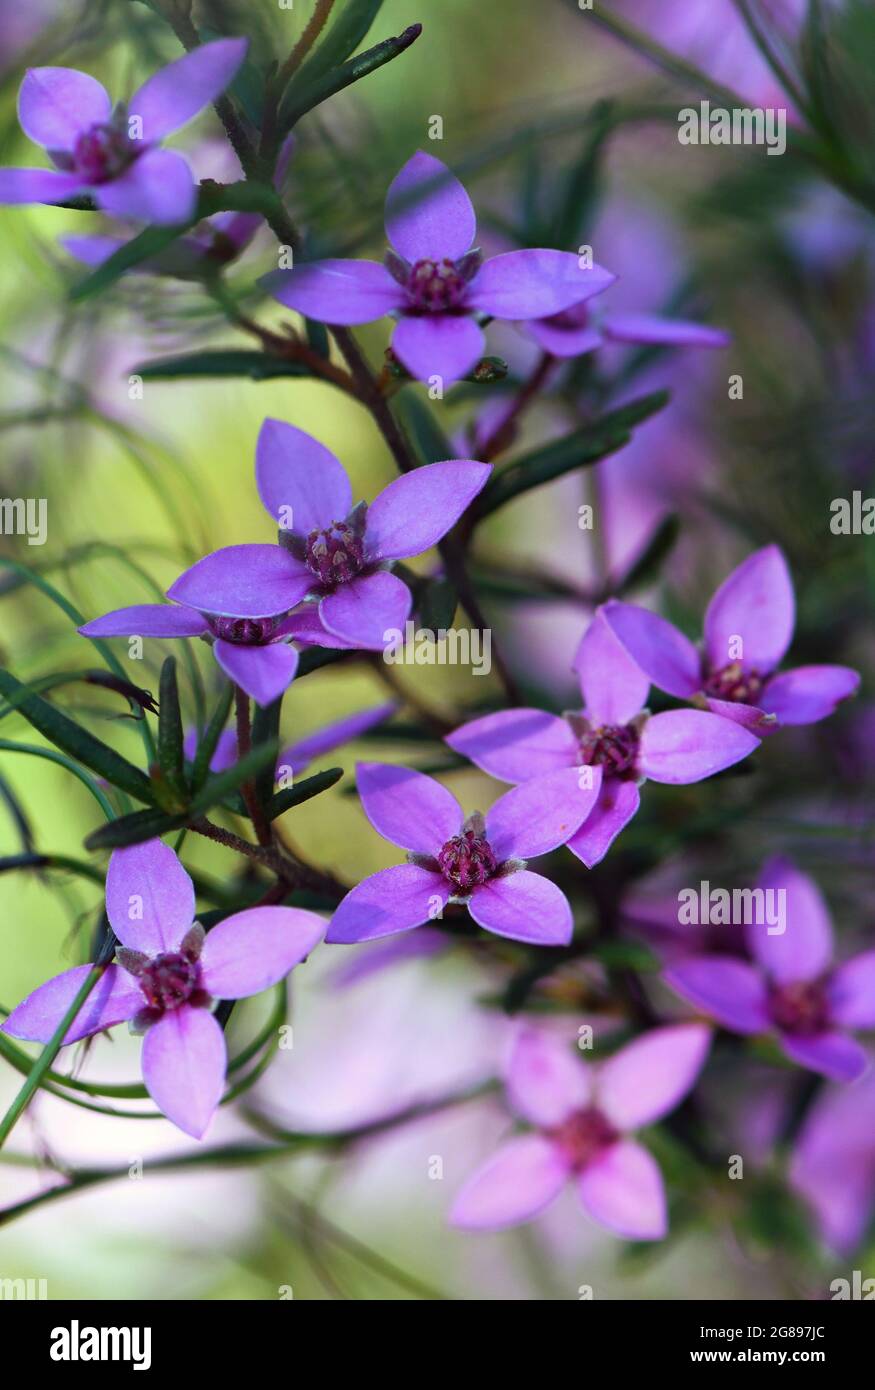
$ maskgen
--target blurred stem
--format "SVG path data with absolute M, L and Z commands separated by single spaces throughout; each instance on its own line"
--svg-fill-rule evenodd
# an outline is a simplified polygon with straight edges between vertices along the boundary
M 259 843 L 263 847 L 271 846 L 272 838 L 270 824 L 261 805 L 254 778 L 245 782 L 241 790 Z M 234 688 L 238 761 L 243 759 L 251 750 L 251 721 L 249 695 L 236 683 Z
M 269 867 L 272 867 L 272 857 L 266 848 L 254 845 L 231 832 L 225 830 L 205 818 L 200 818 L 189 823 L 188 828 L 203 836 L 234 850 Z
M 799 111 L 810 119 L 811 115 L 809 104 L 804 93 L 795 82 L 789 72 L 779 60 L 757 18 L 752 11 L 748 0 L 732 0 L 753 41 L 764 60 L 781 85 L 790 97 Z
M 512 443 L 515 436 L 515 428 L 519 419 L 526 409 L 536 398 L 540 390 L 546 383 L 556 359 L 548 352 L 544 351 L 541 355 L 532 374 L 520 389 L 506 417 L 487 438 L 478 451 L 480 459 L 484 462 L 489 462 Z
M 314 11 L 309 22 L 278 73 L 278 87 L 281 95 L 293 74 L 297 71 L 308 54 L 322 31 L 330 15 L 334 5 L 334 0 L 316 0 Z
M 223 281 L 218 277 L 208 285 L 209 294 L 219 306 L 229 322 L 257 339 L 267 353 L 286 360 L 303 362 L 318 377 L 336 386 L 358 399 L 358 393 L 351 375 L 300 339 L 275 333 L 240 311 Z

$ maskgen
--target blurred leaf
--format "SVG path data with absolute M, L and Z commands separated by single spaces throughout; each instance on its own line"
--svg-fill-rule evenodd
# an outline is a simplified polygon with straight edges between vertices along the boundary
M 158 359 L 137 366 L 133 371 L 145 380 L 150 379 L 206 378 L 213 377 L 247 377 L 256 382 L 281 377 L 307 377 L 313 374 L 306 364 L 276 357 L 259 350 L 220 349 Z
M 280 720 L 282 704 L 282 696 L 266 707 L 256 706 L 252 727 L 252 740 L 254 747 L 270 741 L 278 745 L 280 733 Z M 276 766 L 275 762 L 265 766 L 255 780 L 255 790 L 259 805 L 265 809 L 269 807 L 274 793 Z
M 210 765 L 221 734 L 226 725 L 233 700 L 233 686 L 229 681 L 221 694 L 202 738 L 198 744 L 193 764 L 192 779 L 192 789 L 196 794 L 203 785 L 209 773 Z
M 676 544 L 680 531 L 680 520 L 676 514 L 670 514 L 658 525 L 644 551 L 625 576 L 615 591 L 615 596 L 620 597 L 656 579 L 663 563 Z
M 283 134 L 291 130 L 305 114 L 341 90 L 361 79 L 401 54 L 415 42 L 422 30 L 421 24 L 414 24 L 406 29 L 401 35 L 385 40 L 358 56 L 320 75 L 301 87 L 290 90 L 281 104 L 278 125 Z
M 184 771 L 183 730 L 176 673 L 176 659 L 168 655 L 163 664 L 160 672 L 157 753 L 159 767 L 168 786 L 180 799 L 183 805 L 187 802 L 188 792 Z
M 661 962 L 648 947 L 638 942 L 621 940 L 603 942 L 593 947 L 592 955 L 610 970 L 633 970 L 641 972 L 655 972 L 661 968 Z
M 548 239 L 533 244 L 553 246 L 570 251 L 577 249 L 580 238 L 591 225 L 599 191 L 599 178 L 607 140 L 614 128 L 614 104 L 608 100 L 595 103 L 592 112 L 593 129 L 588 134 L 577 161 L 572 163 L 566 175 Z
M 418 600 L 418 615 L 422 627 L 434 632 L 450 629 L 455 614 L 458 600 L 456 589 L 451 580 L 444 578 L 430 579 L 422 586 Z
M 393 411 L 412 441 L 420 462 L 426 464 L 453 459 L 457 453 L 440 425 L 435 414 L 415 391 L 404 391 L 398 395 L 393 404 Z
M 365 39 L 385 0 L 346 0 L 328 29 L 289 84 L 286 94 L 296 101 L 299 92 L 305 92 L 318 79 L 347 60 Z
M 172 815 L 160 810 L 150 810 L 133 813 L 114 820 L 91 833 L 84 842 L 86 848 L 90 850 L 119 848 L 156 838 L 172 830 L 181 828 L 186 822 L 187 816 L 182 814 Z
M 320 794 L 336 784 L 343 777 L 343 769 L 333 768 L 315 774 L 275 794 L 268 810 L 269 819 L 273 820 L 292 807 L 300 804 Z
M 275 765 L 278 749 L 277 741 L 273 740 L 265 744 L 254 747 L 231 767 L 209 778 L 193 798 L 188 810 L 188 818 L 192 819 L 201 816 L 214 805 L 221 802 L 266 767 Z

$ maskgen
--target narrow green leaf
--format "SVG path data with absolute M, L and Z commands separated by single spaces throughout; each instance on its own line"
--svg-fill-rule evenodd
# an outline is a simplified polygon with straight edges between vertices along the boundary
M 421 462 L 426 464 L 453 459 L 457 453 L 439 423 L 435 414 L 418 395 L 409 390 L 399 394 L 393 404 L 393 410 L 412 441 Z
M 191 801 L 187 819 L 192 819 L 202 815 L 212 806 L 222 801 L 251 778 L 258 775 L 264 768 L 275 765 L 278 749 L 277 740 L 254 747 L 241 759 L 231 767 L 209 778 Z
M 90 850 L 112 849 L 134 844 L 158 837 L 185 824 L 188 818 L 187 814 L 170 815 L 166 811 L 149 809 L 121 817 L 91 833 L 85 840 L 85 847 Z
M 229 348 L 155 359 L 135 367 L 133 371 L 144 379 L 160 379 L 244 377 L 256 381 L 287 377 L 307 377 L 313 374 L 305 364 L 279 358 L 261 351 Z
M 419 600 L 418 611 L 419 620 L 422 627 L 434 632 L 450 628 L 456 610 L 458 599 L 456 588 L 451 581 L 445 578 L 431 579 L 423 586 Z
M 358 56 L 349 60 L 319 76 L 302 91 L 289 91 L 281 106 L 279 116 L 279 127 L 283 134 L 291 130 L 305 114 L 341 90 L 361 79 L 401 54 L 415 42 L 422 30 L 421 24 L 414 24 L 406 29 L 401 35 L 385 40 Z
M 282 698 L 280 697 L 267 707 L 256 706 L 252 727 L 252 743 L 255 748 L 269 741 L 279 745 Z M 255 780 L 255 790 L 259 805 L 265 809 L 270 805 L 274 792 L 276 763 L 265 765 Z
M 173 227 L 161 226 L 149 226 L 118 249 L 89 275 L 75 285 L 69 292 L 69 298 L 74 302 L 80 302 L 104 291 L 119 279 L 126 271 L 159 254 L 172 244 L 176 239 L 192 222 Z
M 101 788 L 76 761 L 53 749 L 49 749 L 34 745 L 22 744 L 10 740 L 0 739 L 0 751 L 18 753 L 41 758 L 55 763 L 63 767 L 85 785 L 100 807 L 109 822 L 115 818 L 115 811 Z
M 205 782 L 210 770 L 210 763 L 214 754 L 221 734 L 227 723 L 233 699 L 233 685 L 229 682 L 225 687 L 217 703 L 203 737 L 197 747 L 192 773 L 192 790 L 196 794 Z
M 650 582 L 657 574 L 663 562 L 674 547 L 680 532 L 680 522 L 677 514 L 670 514 L 659 524 L 644 551 L 617 588 L 615 596 L 620 597 Z
M 294 93 L 306 90 L 316 79 L 348 60 L 366 37 L 385 0 L 347 0 L 311 55 L 307 59 L 290 84 L 288 91 Z
M 168 655 L 161 668 L 159 691 L 159 712 L 157 750 L 159 766 L 167 784 L 185 802 L 189 798 L 184 773 L 183 729 L 176 672 L 176 659 Z
M 336 784 L 343 777 L 343 769 L 333 768 L 315 774 L 294 785 L 277 793 L 274 797 L 268 812 L 269 819 L 275 819 L 291 808 L 300 804 L 320 794 Z

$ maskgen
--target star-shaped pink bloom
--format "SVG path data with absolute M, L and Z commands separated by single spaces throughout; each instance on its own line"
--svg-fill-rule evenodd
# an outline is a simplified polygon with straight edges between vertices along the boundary
M 466 1230 L 498 1230 L 535 1218 L 554 1201 L 567 1182 L 573 1182 L 584 1210 L 595 1221 L 625 1239 L 656 1240 L 664 1238 L 668 1228 L 665 1191 L 659 1167 L 649 1151 L 629 1135 L 670 1113 L 691 1090 L 704 1064 L 712 1035 L 707 1027 L 694 1024 L 654 1029 L 633 1041 L 604 1062 L 585 1065 L 554 1037 L 528 1028 L 519 1035 L 511 1054 L 506 1076 L 507 1099 L 511 1109 L 536 1130 L 508 1140 L 465 1184 L 452 1206 L 450 1221 Z
M 786 892 L 786 931 L 770 935 L 764 925 L 746 925 L 747 943 L 755 963 L 710 955 L 685 957 L 665 972 L 663 978 L 680 996 L 734 1032 L 746 1035 L 775 1032 L 784 1054 L 802 1066 L 838 1081 L 852 1081 L 867 1068 L 867 1052 L 843 1030 L 850 1028 L 875 1029 L 875 951 L 864 952 L 837 966 L 833 966 L 833 935 L 828 909 L 815 883 L 786 860 L 775 858 L 766 863 L 757 883 L 760 888 Z
M 221 1099 L 227 1063 L 224 1033 L 209 1008 L 214 1000 L 235 1000 L 262 992 L 286 976 L 321 941 L 325 924 L 314 912 L 278 906 L 253 907 L 226 918 L 206 933 L 195 921 L 195 896 L 191 879 L 170 848 L 157 839 L 112 852 L 106 880 L 106 911 L 120 946 L 116 963 L 108 966 L 68 1030 L 63 1043 L 70 1044 L 127 1020 L 145 1034 L 142 1052 L 143 1079 L 154 1102 L 176 1126 L 197 1139 L 203 1136 Z M 48 1043 L 93 967 L 86 965 L 72 968 L 39 987 L 14 1009 L 2 1026 L 12 1037 Z

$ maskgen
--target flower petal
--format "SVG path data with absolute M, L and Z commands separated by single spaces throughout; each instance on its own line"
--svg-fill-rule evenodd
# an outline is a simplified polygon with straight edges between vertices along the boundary
M 334 633 L 329 632 L 320 619 L 318 603 L 305 603 L 303 607 L 288 615 L 282 622 L 280 629 L 283 635 L 303 645 L 316 646 L 340 650 L 359 650 L 359 644 L 353 641 L 348 641 Z
M 573 935 L 573 920 L 570 906 L 563 892 L 551 881 L 541 875 L 528 870 L 519 870 L 505 877 L 495 878 L 473 889 L 468 906 L 471 917 L 484 929 L 508 938 L 540 945 L 567 945 Z
M 600 293 L 613 283 L 616 276 L 597 265 L 588 269 L 581 266 L 577 255 L 553 249 L 524 249 L 501 254 L 486 261 L 471 282 L 466 301 L 472 308 L 500 319 L 525 320 L 549 317 Z
M 776 857 L 767 862 L 757 879 L 757 888 L 786 895 L 786 930 L 781 934 L 769 934 L 753 924 L 746 929 L 748 950 L 775 983 L 782 985 L 817 979 L 831 963 L 833 952 L 833 931 L 827 906 L 815 882 L 787 860 Z
M 308 569 L 277 544 L 242 544 L 222 548 L 206 556 L 182 574 L 168 590 L 168 597 L 203 612 L 220 616 L 251 618 L 276 616 L 293 608 L 313 586 L 314 580 Z
M 272 271 L 257 282 L 268 293 L 285 306 L 317 321 L 337 325 L 354 326 L 374 321 L 404 306 L 406 299 L 402 289 L 383 265 L 372 261 L 348 259 L 328 259 L 301 265 L 294 269 Z
M 638 811 L 640 803 L 639 789 L 633 781 L 623 781 L 613 778 L 603 778 L 599 795 L 592 812 L 567 843 L 569 848 L 588 868 L 592 868 L 604 858 L 613 842 Z
M 761 676 L 770 672 L 781 662 L 792 637 L 795 618 L 795 603 L 792 582 L 783 554 L 777 546 L 770 545 L 754 553 L 731 573 L 714 594 L 706 612 L 704 627 L 706 648 L 711 666 L 718 669 L 738 659 L 746 670 L 756 670 Z M 739 655 L 739 637 L 744 645 Z
M 0 1029 L 11 1036 L 27 1041 L 46 1043 L 50 1040 L 93 967 L 89 965 L 81 965 L 68 970 L 48 981 L 29 994 L 10 1014 Z M 144 1006 L 144 997 L 134 978 L 115 965 L 109 965 L 85 1002 L 65 1035 L 64 1044 L 69 1044 L 131 1018 Z
M 232 80 L 243 62 L 247 52 L 248 40 L 244 38 L 223 38 L 201 45 L 153 74 L 134 94 L 129 104 L 129 115 L 142 120 L 142 138 L 149 144 L 155 143 L 184 125 L 223 92 Z
M 875 949 L 851 958 L 834 971 L 827 985 L 831 1018 L 834 1022 L 846 1027 L 869 1029 L 875 1028 Z
M 208 932 L 201 955 L 201 974 L 203 986 L 213 998 L 237 999 L 256 994 L 277 983 L 305 958 L 323 938 L 326 924 L 315 912 L 280 906 L 261 906 L 244 910 L 224 919 Z
M 195 895 L 192 880 L 171 848 L 159 840 L 155 839 L 112 851 L 106 877 L 106 911 L 115 935 L 124 946 L 152 955 L 176 950 L 195 919 Z
M 81 176 L 47 169 L 10 167 L 0 169 L 0 205 L 19 205 L 33 203 L 55 204 L 66 201 L 84 191 Z
M 585 306 L 578 306 L 579 312 L 573 307 L 557 315 L 526 321 L 524 332 L 554 357 L 565 358 L 580 356 L 595 350 L 603 345 L 604 339 L 600 329 L 590 324 Z
M 708 1014 L 731 1031 L 751 1035 L 767 1031 L 771 1025 L 768 1009 L 768 992 L 762 976 L 749 963 L 728 957 L 693 956 L 682 960 L 664 972 L 663 979 L 667 985 L 698 1010 Z
M 340 747 L 385 722 L 397 711 L 398 705 L 394 702 L 387 702 L 378 706 L 352 714 L 329 724 L 291 745 L 281 753 L 279 763 L 290 767 L 295 775 L 301 772 L 317 757 Z
M 608 624 L 606 608 L 599 608 L 583 637 L 574 661 L 574 668 L 578 673 L 587 716 L 597 725 L 627 724 L 643 708 L 649 691 L 649 678 L 630 656 Z
M 371 562 L 415 556 L 429 549 L 448 532 L 485 485 L 492 470 L 491 465 L 473 461 L 453 460 L 424 465 L 395 479 L 375 498 L 368 509 L 365 533 L 365 550 Z
M 352 491 L 346 472 L 334 454 L 311 435 L 286 422 L 269 418 L 262 423 L 256 447 L 256 482 L 260 498 L 275 524 L 284 529 L 306 535 L 311 531 L 325 529 L 347 517 L 352 505 Z
M 667 1207 L 663 1180 L 658 1164 L 649 1152 L 637 1143 L 625 1141 L 613 1144 L 581 1173 L 577 1180 L 578 1193 L 584 1209 L 597 1222 L 623 1238 L 637 1240 L 656 1240 L 664 1238 L 668 1229 Z
M 149 222 L 158 225 L 173 225 L 189 222 L 196 212 L 197 188 L 190 168 L 184 157 L 175 151 L 154 149 L 145 152 L 119 177 L 96 186 L 91 191 L 95 200 L 103 210 L 121 218 Z
M 579 1056 L 575 1057 L 566 1043 L 540 1029 L 525 1026 L 515 1038 L 505 1072 L 505 1079 L 508 1101 L 517 1114 L 539 1128 L 550 1128 L 558 1125 L 574 1111 L 587 1105 L 592 1095 L 591 1072 Z
M 101 638 L 123 636 L 146 636 L 159 638 L 192 637 L 203 635 L 209 631 L 208 624 L 199 612 L 187 607 L 168 604 L 143 604 L 112 611 L 79 627 L 78 632 L 86 637 Z
M 356 885 L 344 898 L 332 917 L 325 939 L 328 944 L 346 944 L 369 940 L 418 927 L 437 916 L 450 897 L 451 888 L 443 876 L 414 865 L 400 865 L 377 872 Z
M 464 724 L 447 736 L 445 742 L 457 752 L 491 775 L 507 782 L 519 783 L 558 769 L 576 765 L 579 758 L 579 747 L 568 723 L 563 719 L 534 708 L 521 708 L 502 711 Z
M 23 131 L 34 142 L 50 150 L 72 151 L 79 135 L 93 125 L 108 122 L 112 111 L 111 99 L 102 84 L 90 75 L 67 67 L 40 67 L 28 69 L 20 87 L 18 98 L 18 116 Z
M 363 808 L 370 822 L 380 835 L 404 849 L 412 852 L 435 855 L 448 840 L 460 833 L 463 820 L 463 812 L 455 797 L 435 779 L 409 768 L 374 762 L 363 762 L 356 765 L 357 785 Z
M 289 644 L 277 643 L 261 646 L 237 644 L 218 639 L 214 644 L 213 653 L 220 668 L 260 706 L 266 707 L 283 694 L 295 677 L 299 661 L 299 653 Z
M 468 373 L 484 354 L 484 334 L 473 318 L 463 315 L 424 314 L 420 316 L 405 316 L 396 324 L 391 341 L 392 350 L 411 375 L 416 379 L 427 382 L 438 377 L 446 388 Z
M 603 771 L 598 767 L 587 769 L 592 786 L 582 785 L 581 768 L 566 766 L 514 787 L 495 802 L 486 815 L 486 834 L 499 863 L 510 858 L 532 858 L 546 853 L 567 842 L 592 811 L 597 802 Z
M 728 332 L 704 324 L 668 318 L 655 314 L 607 314 L 602 320 L 602 328 L 606 337 L 618 342 L 634 344 L 682 347 L 722 348 L 730 345 L 732 338 Z
M 557 1146 L 541 1135 L 529 1134 L 510 1139 L 466 1181 L 453 1203 L 449 1219 L 454 1226 L 469 1230 L 497 1230 L 527 1221 L 538 1215 L 555 1200 L 570 1175 L 570 1165 Z
M 860 674 L 848 667 L 833 665 L 809 665 L 780 673 L 767 682 L 760 701 L 763 711 L 776 715 L 780 725 L 790 726 L 816 723 L 832 714 L 840 702 L 855 695 L 860 685 Z
M 740 761 L 760 746 L 760 740 L 741 725 L 708 712 L 695 710 L 674 710 L 661 713 L 648 719 L 642 731 L 639 752 L 639 768 L 644 775 L 657 782 L 674 785 L 683 785 L 707 778 Z
M 697 649 L 675 626 L 659 615 L 634 605 L 612 600 L 603 610 L 609 625 L 632 659 L 658 688 L 681 699 L 687 699 L 697 692 L 702 686 L 701 661 Z
M 410 589 L 396 576 L 385 571 L 379 571 L 341 585 L 332 593 L 322 598 L 319 605 L 319 618 L 328 630 L 358 648 L 370 650 L 382 650 L 392 643 L 393 634 L 403 632 L 412 604 Z
M 629 1132 L 653 1123 L 675 1109 L 695 1084 L 709 1051 L 712 1035 L 708 1026 L 692 1023 L 653 1029 L 632 1041 L 600 1066 L 596 1085 L 599 1107 L 614 1126 L 622 1132 Z
M 203 1136 L 222 1097 L 227 1062 L 224 1033 L 213 1015 L 204 1009 L 184 1005 L 165 1014 L 148 1029 L 143 1042 L 142 1067 L 146 1087 L 159 1109 L 179 1128 L 196 1139 Z
M 412 263 L 425 259 L 459 259 L 471 248 L 476 232 L 476 216 L 470 199 L 463 185 L 439 159 L 419 150 L 402 168 L 390 185 L 386 196 L 385 222 L 388 238 L 397 252 Z
M 786 1056 L 806 1068 L 837 1082 L 851 1082 L 862 1076 L 869 1066 L 869 1059 L 865 1050 L 857 1041 L 843 1034 L 836 1032 L 803 1037 L 782 1034 L 780 1038 L 781 1047 Z

